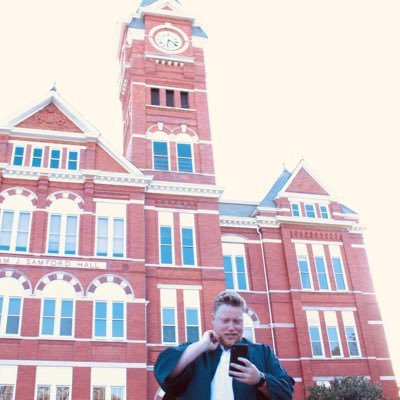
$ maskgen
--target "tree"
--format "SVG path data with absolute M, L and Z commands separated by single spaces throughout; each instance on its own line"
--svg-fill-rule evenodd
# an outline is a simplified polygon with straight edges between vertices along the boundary
M 326 386 L 315 384 L 312 386 L 306 388 L 309 393 L 306 398 L 308 400 L 385 400 L 382 388 L 375 384 L 370 382 L 364 377 L 359 376 L 357 377 L 352 377 L 334 378 L 334 380 L 330 381 L 330 386 Z

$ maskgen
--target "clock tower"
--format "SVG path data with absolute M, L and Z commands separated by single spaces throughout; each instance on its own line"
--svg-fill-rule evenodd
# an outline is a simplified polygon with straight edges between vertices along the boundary
M 123 151 L 125 156 L 138 168 L 143 172 L 153 176 L 155 180 L 197 184 L 214 185 L 215 180 L 207 97 L 203 48 L 207 36 L 203 30 L 177 0 L 143 0 L 135 16 L 123 26 L 119 48 L 121 67 L 120 96 L 123 108 L 124 130 Z

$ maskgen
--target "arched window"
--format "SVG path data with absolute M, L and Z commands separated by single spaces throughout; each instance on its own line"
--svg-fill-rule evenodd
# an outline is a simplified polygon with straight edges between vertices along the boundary
M 28 197 L 21 195 L 12 195 L 4 200 L 1 206 L 0 240 L 0 251 L 23 252 L 28 252 L 29 244 L 32 212 L 34 208 L 32 203 Z
M 48 209 L 49 215 L 47 249 L 48 254 L 74 255 L 77 254 L 78 248 L 79 216 L 81 211 L 78 205 L 73 200 L 65 198 L 54 200 Z
M 123 287 L 117 283 L 113 282 L 104 282 L 98 286 L 91 297 L 94 301 L 94 310 L 93 314 L 94 318 L 93 325 L 93 337 L 114 340 L 123 340 L 127 337 L 126 330 L 126 305 L 128 297 Z
M 11 277 L 0 278 L 0 336 L 5 335 L 11 335 L 16 336 L 20 335 L 23 300 L 25 293 L 25 291 L 21 283 L 18 279 Z
M 76 291 L 70 282 L 63 280 L 55 280 L 48 283 L 43 289 L 41 293 L 42 299 L 41 317 L 40 332 L 41 336 L 60 337 L 74 337 L 75 315 L 75 301 L 77 296 Z
M 246 313 L 244 313 L 243 316 L 244 328 L 243 335 L 244 337 L 252 342 L 255 342 L 254 325 L 253 321 L 250 316 Z

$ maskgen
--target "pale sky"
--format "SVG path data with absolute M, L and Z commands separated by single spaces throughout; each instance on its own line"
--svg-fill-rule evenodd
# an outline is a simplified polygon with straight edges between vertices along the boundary
M 400 194 L 398 174 L 400 119 L 400 2 L 396 0 L 285 0 L 253 0 L 240 3 L 226 0 L 183 0 L 183 4 L 199 19 L 209 36 L 206 55 L 211 122 L 218 184 L 225 188 L 224 199 L 260 201 L 280 174 L 283 163 L 291 171 L 303 156 L 329 191 L 349 207 L 360 213 L 362 224 L 366 226 L 365 241 L 391 353 L 398 380 L 400 380 L 400 287 L 399 239 L 400 215 L 396 205 Z M 119 149 L 122 136 L 120 107 L 117 90 L 119 67 L 115 54 L 120 20 L 129 18 L 139 5 L 139 0 L 98 1 L 94 0 L 0 0 L 0 120 L 47 93 L 55 80 L 61 95 Z

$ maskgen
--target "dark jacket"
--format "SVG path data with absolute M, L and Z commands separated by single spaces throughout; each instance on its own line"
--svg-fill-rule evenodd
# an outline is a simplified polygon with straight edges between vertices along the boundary
M 213 351 L 207 352 L 202 354 L 195 360 L 177 377 L 171 380 L 167 379 L 184 351 L 191 343 L 185 343 L 176 347 L 172 347 L 165 350 L 160 354 L 154 368 L 154 373 L 157 380 L 164 391 L 170 396 L 174 396 L 180 400 L 210 400 L 211 390 L 211 383 L 218 365 L 222 351 L 220 347 Z M 279 361 L 269 346 L 262 344 L 255 344 L 243 338 L 241 342 L 249 345 L 248 358 L 260 371 L 265 373 L 268 387 L 272 400 L 291 400 L 293 397 L 293 389 L 294 381 L 281 366 Z M 242 383 L 234 379 L 233 384 L 234 400 L 259 400 L 264 399 L 262 393 L 253 386 Z

